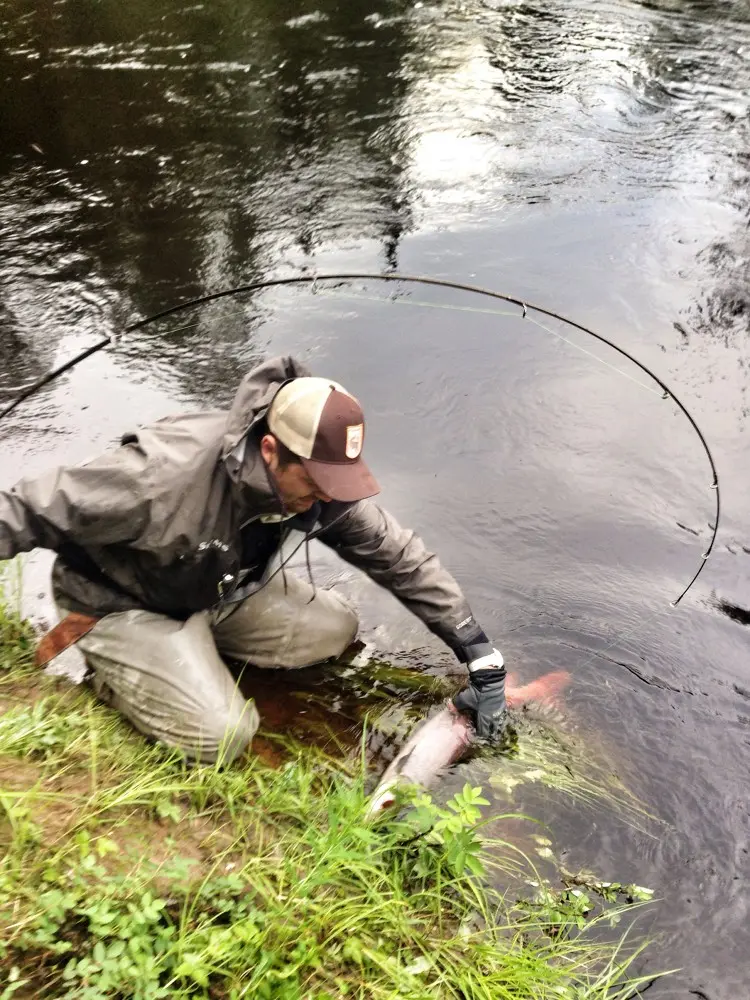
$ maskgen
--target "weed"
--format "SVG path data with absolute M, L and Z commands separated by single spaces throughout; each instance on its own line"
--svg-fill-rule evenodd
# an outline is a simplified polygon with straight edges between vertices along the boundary
M 631 971 L 640 948 L 589 932 L 619 917 L 639 895 L 636 889 L 565 872 L 560 888 L 544 882 L 520 851 L 484 836 L 486 802 L 479 786 L 468 784 L 443 805 L 422 791 L 407 792 L 398 813 L 374 824 L 366 822 L 366 767 L 346 768 L 316 749 L 287 746 L 285 763 L 273 769 L 250 755 L 230 766 L 188 766 L 179 754 L 150 745 L 86 692 L 39 677 L 37 701 L 18 705 L 0 717 L 0 846 L 0 968 L 7 970 L 0 994 L 82 1000 L 111 997 L 318 1000 L 346 998 L 376 1000 L 496 1000 L 626 1000 L 640 980 Z M 4 668 L 11 687 L 29 668 L 24 625 L 18 620 L 4 632 Z M 515 879 L 513 892 L 499 893 L 490 884 L 497 868 Z
M 61 751 L 69 752 L 79 737 L 88 735 L 89 727 L 87 718 L 81 713 L 55 710 L 50 704 L 50 699 L 44 698 L 31 705 L 8 710 L 0 718 L 0 752 L 18 756 L 39 755 L 46 758 L 54 756 Z
M 572 733 L 521 718 L 517 720 L 519 729 L 507 752 L 501 769 L 492 766 L 489 761 L 477 760 L 476 767 L 478 775 L 484 776 L 496 793 L 512 799 L 517 788 L 536 785 L 561 794 L 583 806 L 595 808 L 607 807 L 635 828 L 647 833 L 656 820 L 646 807 L 620 780 L 613 766 L 609 766 L 603 754 L 592 754 L 590 745 L 583 743 Z
M 34 667 L 34 652 L 35 646 L 33 630 L 29 624 L 22 619 L 19 614 L 8 609 L 0 602 L 0 675 L 8 676 L 12 671 L 16 678 L 31 671 Z M 0 598 L 3 590 L 0 585 Z

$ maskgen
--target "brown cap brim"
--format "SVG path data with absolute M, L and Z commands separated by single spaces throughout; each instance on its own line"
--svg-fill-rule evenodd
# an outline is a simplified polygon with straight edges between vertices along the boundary
M 345 502 L 353 502 L 371 497 L 380 493 L 380 487 L 361 458 L 353 462 L 339 463 L 330 463 L 301 458 L 303 466 L 320 490 L 335 500 Z

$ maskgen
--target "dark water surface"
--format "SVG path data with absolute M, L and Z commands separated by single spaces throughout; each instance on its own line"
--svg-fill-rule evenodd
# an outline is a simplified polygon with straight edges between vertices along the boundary
M 749 994 L 750 539 L 747 365 L 750 358 L 750 5 L 739 2 L 503 2 L 232 2 L 5 0 L 0 7 L 0 389 L 5 394 L 108 332 L 184 298 L 273 274 L 388 269 L 477 282 L 547 305 L 602 331 L 652 366 L 688 402 L 714 449 L 726 504 L 716 551 L 697 587 L 676 610 L 669 607 L 699 563 L 714 512 L 709 468 L 688 423 L 635 371 L 581 336 L 574 339 L 645 384 L 635 384 L 518 317 L 467 311 L 495 306 L 467 294 L 402 286 L 397 302 L 374 281 L 338 288 L 278 290 L 219 304 L 133 335 L 35 397 L 6 421 L 0 441 L 1 485 L 58 461 L 82 459 L 131 426 L 171 411 L 226 401 L 245 369 L 268 352 L 293 351 L 359 394 L 369 415 L 368 453 L 394 514 L 419 529 L 464 584 L 477 614 L 525 681 L 556 667 L 573 672 L 568 708 L 596 752 L 606 746 L 662 821 L 646 833 L 604 814 L 538 800 L 570 863 L 653 887 L 661 898 L 641 925 L 662 935 L 649 967 L 681 966 L 683 971 L 648 995 L 733 1000 Z M 383 649 L 436 648 L 394 602 L 338 567 L 338 582 L 358 592 L 373 640 Z

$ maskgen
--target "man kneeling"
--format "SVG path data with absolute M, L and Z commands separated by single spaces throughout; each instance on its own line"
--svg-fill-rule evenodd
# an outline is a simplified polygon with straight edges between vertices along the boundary
M 83 465 L 59 468 L 0 493 L 0 560 L 40 546 L 58 553 L 53 572 L 54 595 L 64 620 L 44 642 L 53 652 L 75 637 L 90 666 L 94 690 L 143 732 L 201 761 L 230 760 L 246 749 L 260 722 L 253 702 L 244 700 L 223 656 L 259 667 L 304 667 L 341 654 L 356 636 L 359 619 L 345 597 L 286 573 L 279 552 L 290 530 L 303 531 L 305 544 L 316 537 L 390 591 L 452 649 L 469 670 L 469 684 L 455 699 L 458 708 L 472 713 L 479 735 L 494 740 L 502 729 L 505 712 L 505 671 L 502 658 L 475 620 L 458 584 L 417 536 L 372 501 L 379 487 L 361 457 L 366 426 L 360 403 L 337 382 L 312 376 L 292 357 L 269 360 L 243 378 L 230 409 L 169 417 L 123 437 L 118 447 Z

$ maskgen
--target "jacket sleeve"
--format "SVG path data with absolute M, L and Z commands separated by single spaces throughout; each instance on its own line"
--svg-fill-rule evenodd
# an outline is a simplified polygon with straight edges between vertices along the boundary
M 390 591 L 411 611 L 415 614 L 465 662 L 472 657 L 470 649 L 474 644 L 487 643 L 488 639 L 474 618 L 467 601 L 456 581 L 413 531 L 403 528 L 392 515 L 371 501 L 365 500 L 355 504 L 320 535 L 321 539 L 349 563 L 366 572 L 369 577 Z
M 56 550 L 66 542 L 72 541 L 83 546 L 97 546 L 133 540 L 139 536 L 147 521 L 148 506 L 143 488 L 144 457 L 138 446 L 126 445 L 88 463 L 79 466 L 58 468 L 37 477 L 22 480 L 8 492 L 0 492 L 0 560 L 12 558 L 17 554 L 38 547 Z

